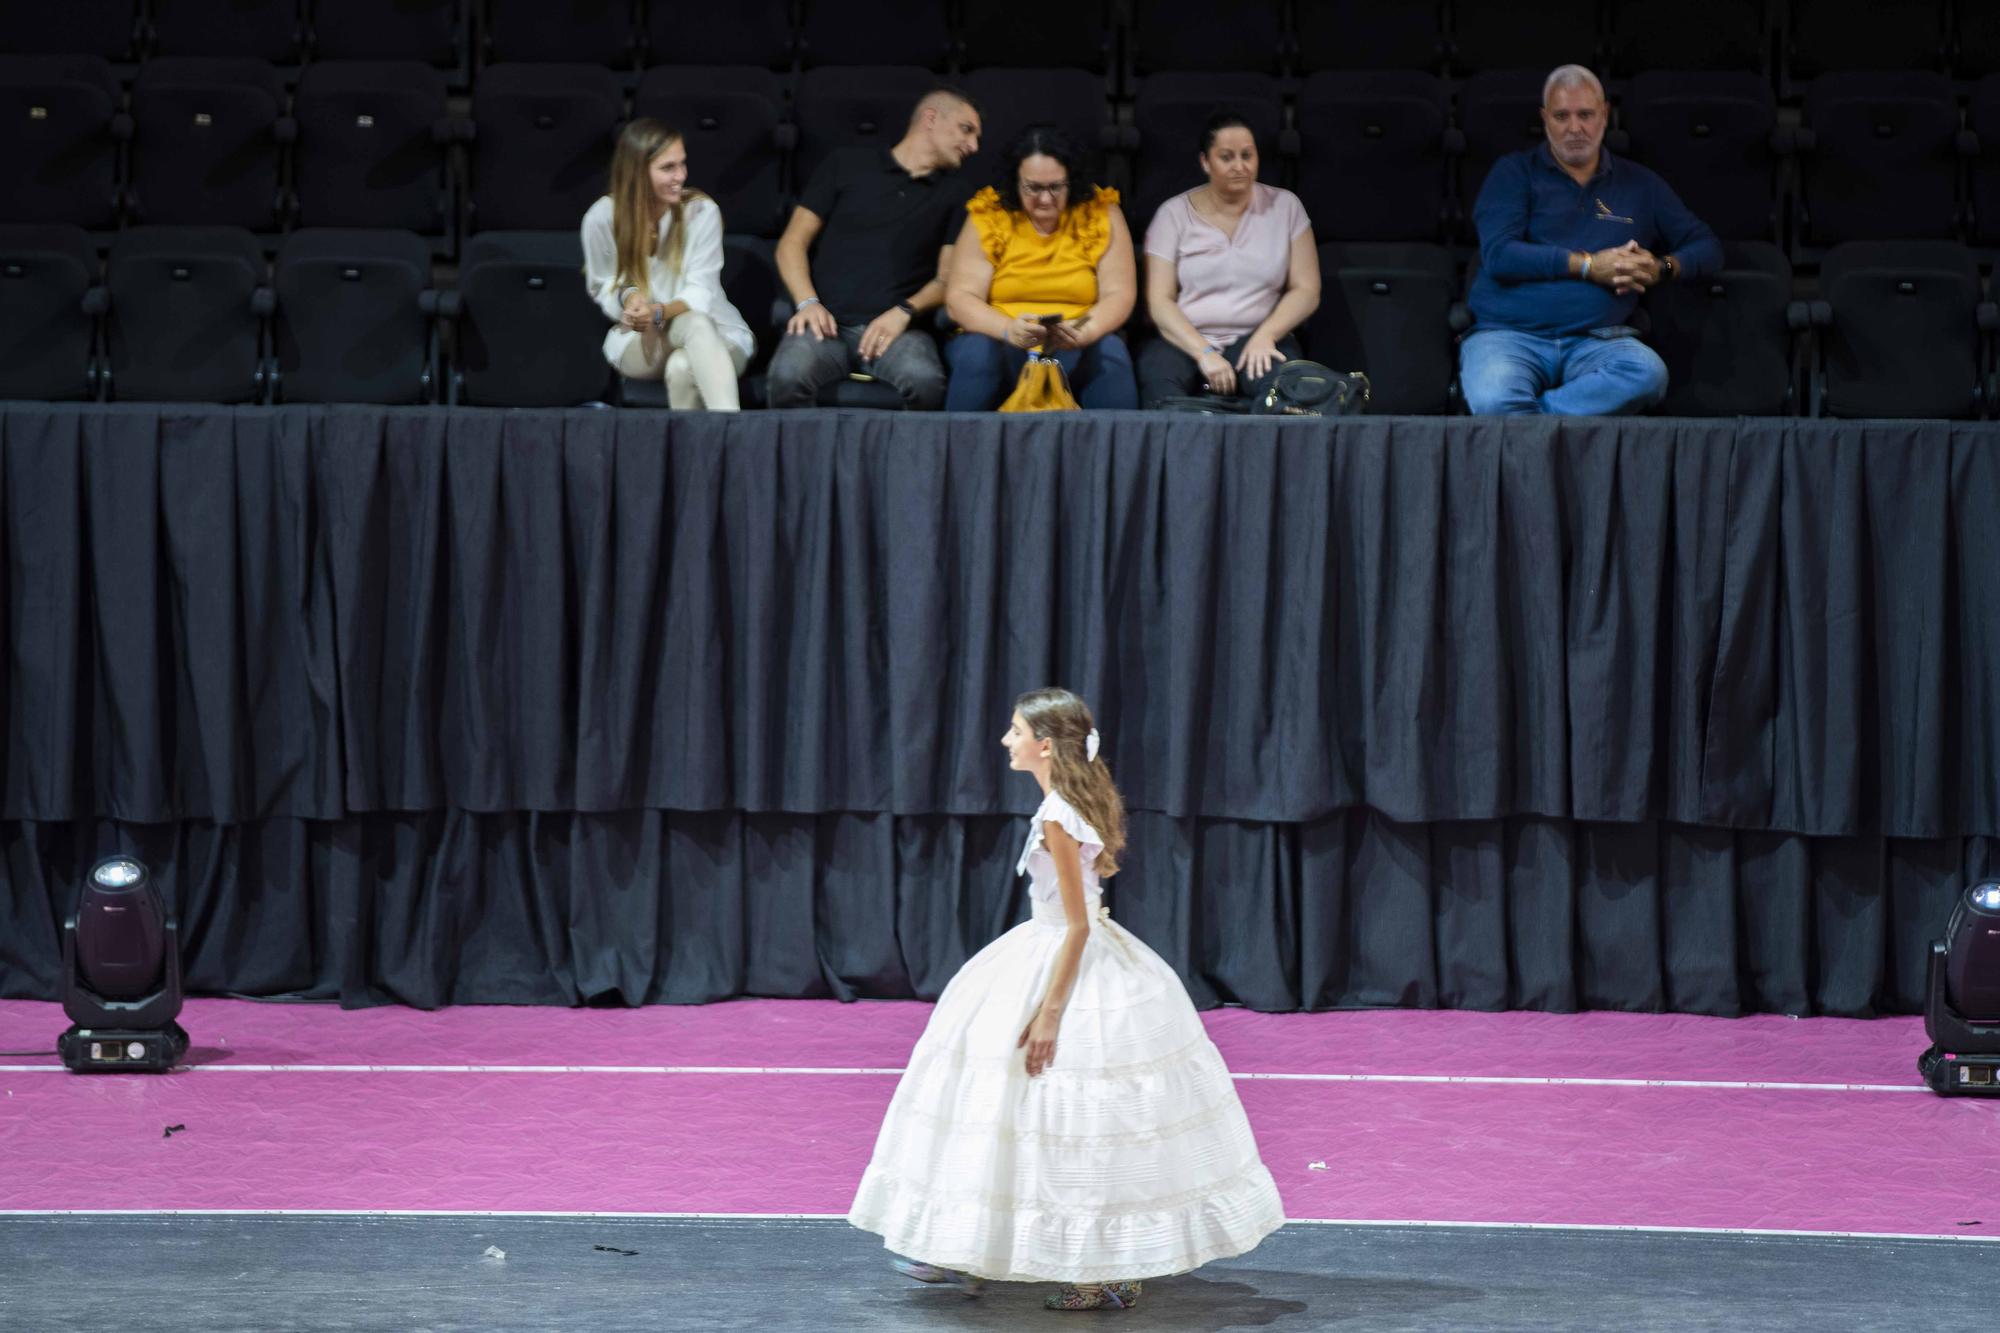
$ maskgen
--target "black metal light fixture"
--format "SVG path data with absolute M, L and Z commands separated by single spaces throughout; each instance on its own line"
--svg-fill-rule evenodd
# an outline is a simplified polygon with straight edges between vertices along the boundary
M 75 1072 L 164 1071 L 176 1064 L 187 1050 L 188 1036 L 175 1020 L 183 1004 L 177 919 L 168 912 L 143 863 L 123 854 L 100 860 L 91 870 L 63 927 L 62 1003 L 73 1024 L 57 1041 L 63 1064 Z
M 1985 880 L 1969 886 L 1950 918 L 1944 940 L 1932 943 L 1927 974 L 1926 1032 L 1933 1044 L 1917 1060 L 1927 1084 L 1939 1094 L 2000 1096 L 2000 880 Z

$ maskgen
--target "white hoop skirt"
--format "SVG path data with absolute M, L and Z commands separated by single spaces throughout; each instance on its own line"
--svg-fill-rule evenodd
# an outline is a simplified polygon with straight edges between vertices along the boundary
M 1165 1276 L 1248 1251 L 1283 1223 L 1282 1206 L 1224 1064 L 1172 968 L 1100 910 L 1092 898 L 1092 927 L 1049 1070 L 1031 1081 L 1016 1043 L 1044 995 L 1065 935 L 1059 906 L 1036 902 L 1037 918 L 1008 931 L 967 962 L 944 991 L 898 1085 L 849 1215 L 850 1223 L 883 1236 L 887 1249 L 993 1280 L 1095 1282 Z

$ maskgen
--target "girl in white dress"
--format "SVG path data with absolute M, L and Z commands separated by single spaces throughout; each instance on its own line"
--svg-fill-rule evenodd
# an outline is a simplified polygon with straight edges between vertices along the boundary
M 999 937 L 967 962 L 945 989 L 898 1085 L 849 1215 L 851 1224 L 882 1235 L 906 1276 L 977 1292 L 985 1280 L 1060 1281 L 1048 1307 L 1067 1310 L 1130 1306 L 1144 1278 L 1180 1273 L 1249 1250 L 1283 1223 L 1283 1210 L 1225 1066 L 1172 968 L 1108 916 L 1099 891 L 1124 845 L 1124 818 L 1087 705 L 1064 689 L 1043 689 L 1021 696 L 1003 741 L 1012 768 L 1032 774 L 1045 792 L 1016 872 L 1030 874 L 1033 918 Z
M 739 410 L 738 379 L 754 352 L 754 335 L 721 288 L 723 221 L 716 201 L 689 187 L 684 137 L 658 120 L 641 117 L 630 122 L 619 135 L 609 171 L 609 193 L 592 204 L 580 224 L 586 281 L 593 299 L 613 324 L 603 343 L 604 356 L 623 376 L 665 380 L 669 406 L 678 409 Z

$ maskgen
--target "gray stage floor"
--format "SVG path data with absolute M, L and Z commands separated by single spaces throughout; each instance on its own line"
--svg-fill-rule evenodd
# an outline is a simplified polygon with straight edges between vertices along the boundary
M 1290 1226 L 1245 1258 L 1148 1284 L 1145 1305 L 1128 1312 L 1058 1315 L 1039 1308 L 1047 1287 L 994 1286 L 980 1299 L 910 1283 L 890 1272 L 877 1241 L 834 1221 L 269 1217 L 0 1218 L 0 1329 L 55 1333 L 132 1330 L 273 1333 L 277 1330 L 423 1330 L 427 1332 L 682 1330 L 939 1331 L 1091 1326 L 1108 1318 L 1120 1330 L 1739 1330 L 1901 1330 L 1937 1322 L 1961 1299 L 1985 1311 L 1971 1322 L 1988 1327 L 2000 1295 L 2000 1249 L 1985 1243 L 1427 1228 Z M 481 1257 L 489 1245 L 505 1250 L 505 1259 Z

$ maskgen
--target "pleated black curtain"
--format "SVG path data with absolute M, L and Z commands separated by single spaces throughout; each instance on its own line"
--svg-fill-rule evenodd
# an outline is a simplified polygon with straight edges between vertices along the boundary
M 1317 422 L 1072 414 L 1052 417 L 9 406 L 0 409 L 0 729 L 0 995 L 52 995 L 60 908 L 94 853 L 119 845 L 144 854 L 179 897 L 191 984 L 210 991 L 399 1003 L 703 1001 L 733 995 L 934 995 L 960 961 L 1024 910 L 1012 864 L 1037 792 L 1006 768 L 997 740 L 1019 690 L 1058 681 L 1091 698 L 1134 823 L 1113 910 L 1182 970 L 1198 1000 L 1280 1009 L 1371 1004 L 1869 1013 L 1915 1007 L 1924 951 L 1964 877 L 1991 871 L 2000 821 L 2000 572 L 1985 531 L 2000 506 L 2000 430 L 1970 424 L 1394 419 Z

